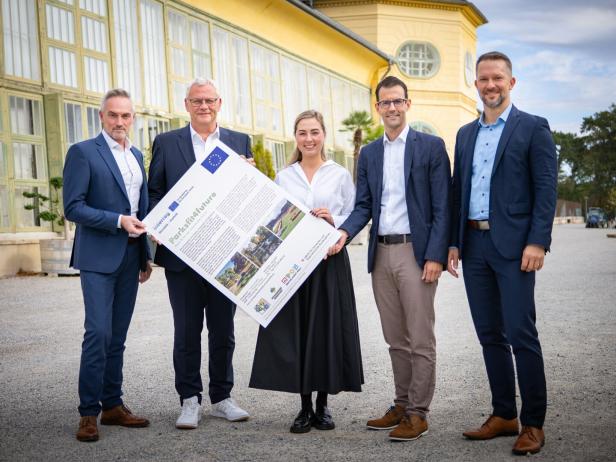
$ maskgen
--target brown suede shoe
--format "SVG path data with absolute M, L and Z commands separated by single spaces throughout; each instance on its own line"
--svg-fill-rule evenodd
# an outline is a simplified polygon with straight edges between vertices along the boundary
M 393 441 L 410 441 L 415 440 L 428 433 L 428 424 L 426 419 L 416 415 L 412 415 L 408 416 L 404 416 L 399 425 L 389 433 L 389 439 Z
M 517 455 L 525 455 L 529 453 L 534 454 L 539 452 L 545 443 L 545 436 L 543 430 L 537 427 L 523 426 L 522 430 L 513 447 L 512 452 Z
M 83 442 L 91 442 L 99 440 L 99 435 L 97 425 L 97 416 L 82 416 L 80 420 L 78 432 L 76 434 L 76 439 Z
M 480 428 L 466 431 L 463 434 L 466 438 L 474 440 L 486 440 L 501 436 L 513 436 L 518 435 L 519 430 L 518 419 L 516 418 L 508 420 L 497 416 L 491 415 L 482 425 Z
M 107 410 L 103 410 L 100 421 L 101 425 L 120 425 L 120 426 L 137 428 L 138 427 L 146 427 L 150 425 L 148 419 L 134 415 L 126 405 L 119 405 Z
M 374 430 L 389 430 L 397 426 L 405 415 L 405 409 L 403 406 L 396 404 L 395 406 L 391 406 L 387 411 L 383 417 L 375 419 L 369 420 L 367 423 L 367 428 Z

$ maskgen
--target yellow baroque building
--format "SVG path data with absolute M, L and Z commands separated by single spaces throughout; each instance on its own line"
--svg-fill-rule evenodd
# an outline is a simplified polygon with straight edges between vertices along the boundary
M 457 129 L 477 117 L 477 105 L 474 84 L 474 71 L 476 56 L 476 28 L 488 21 L 472 3 L 465 1 L 370 0 L 315 0 L 314 4 L 322 12 L 360 35 L 394 58 L 395 62 L 389 73 L 402 79 L 407 84 L 412 105 L 409 117 L 414 128 L 435 134 L 444 139 L 449 153 L 452 158 Z
M 51 178 L 61 175 L 64 156 L 70 144 L 99 134 L 98 105 L 106 90 L 120 86 L 132 92 L 137 115 L 130 140 L 148 156 L 155 135 L 187 123 L 183 100 L 187 83 L 197 76 L 215 78 L 224 101 L 219 121 L 225 126 L 247 133 L 272 151 L 276 170 L 283 167 L 293 146 L 292 122 L 300 111 L 313 107 L 324 114 L 328 130 L 327 155 L 349 166 L 351 146 L 349 132 L 341 132 L 342 120 L 355 110 L 373 111 L 374 89 L 383 75 L 394 74 L 406 80 L 413 103 L 410 118 L 416 128 L 443 136 L 451 156 L 456 128 L 476 116 L 476 102 L 472 84 L 476 42 L 476 28 L 487 21 L 474 5 L 465 1 L 151 0 L 0 0 L 0 183 L 0 276 L 40 270 L 39 240 L 57 236 L 53 226 L 40 219 L 40 203 L 29 211 L 23 206 L 31 202 L 22 193 L 34 190 L 49 195 Z

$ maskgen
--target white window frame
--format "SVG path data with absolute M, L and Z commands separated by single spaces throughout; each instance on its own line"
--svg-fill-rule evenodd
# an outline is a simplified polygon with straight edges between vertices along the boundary
M 437 48 L 432 44 L 428 42 L 416 41 L 407 41 L 400 46 L 396 54 L 396 60 L 398 67 L 403 74 L 409 77 L 416 78 L 432 78 L 437 74 L 440 68 L 441 59 Z

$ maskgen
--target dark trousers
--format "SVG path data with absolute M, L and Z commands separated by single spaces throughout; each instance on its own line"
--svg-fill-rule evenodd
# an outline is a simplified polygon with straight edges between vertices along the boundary
M 85 308 L 85 330 L 82 348 L 78 387 L 80 402 L 79 411 L 82 416 L 96 416 L 103 410 L 122 404 L 122 379 L 123 355 L 127 333 L 132 316 L 137 295 L 140 251 L 139 245 L 128 245 L 123 261 L 115 272 L 107 274 L 81 270 L 80 276 Z
M 175 374 L 175 385 L 181 401 L 197 395 L 200 402 L 203 389 L 200 371 L 201 365 L 201 334 L 205 315 L 208 332 L 209 372 L 209 396 L 212 403 L 216 403 L 229 397 L 233 384 L 233 372 L 232 359 L 235 345 L 234 334 L 234 323 L 235 305 L 225 296 L 189 267 L 179 272 L 165 271 L 174 321 L 174 345 L 173 358 Z
M 522 404 L 520 418 L 522 425 L 542 427 L 545 418 L 547 398 L 544 368 L 541 348 L 535 324 L 535 311 L 534 296 L 535 272 L 521 272 L 521 260 L 509 260 L 502 257 L 495 248 L 490 237 L 490 231 L 481 231 L 469 228 L 466 232 L 466 236 L 462 258 L 464 279 L 474 325 L 481 344 L 492 395 L 493 414 L 506 419 L 511 419 L 517 416 L 515 393 L 515 374 L 511 351 L 513 350 Z

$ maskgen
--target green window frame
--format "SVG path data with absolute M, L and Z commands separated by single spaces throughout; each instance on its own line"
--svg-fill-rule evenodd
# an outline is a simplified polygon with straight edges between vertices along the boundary
M 1 153 L 0 158 L 0 204 L 2 208 L 0 215 L 0 232 L 13 232 L 46 231 L 51 230 L 51 225 L 39 219 L 37 205 L 34 201 L 35 209 L 30 211 L 24 209 L 24 204 L 33 203 L 22 195 L 24 191 L 36 191 L 45 195 L 49 195 L 48 164 L 46 154 L 43 100 L 42 96 L 7 90 L 0 98 L 1 125 L 0 136 Z

